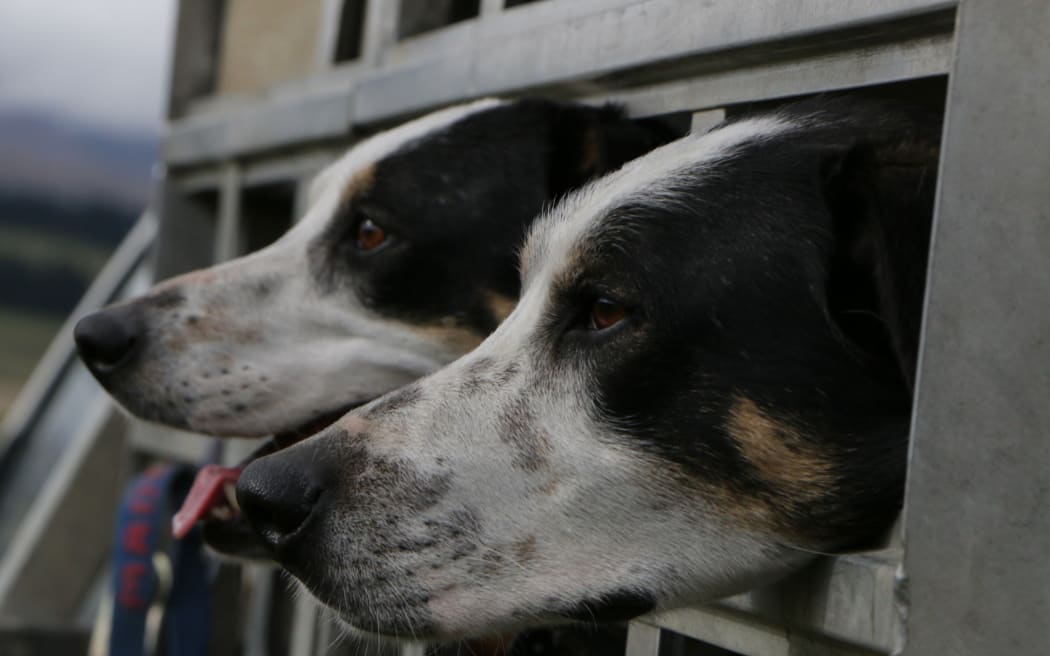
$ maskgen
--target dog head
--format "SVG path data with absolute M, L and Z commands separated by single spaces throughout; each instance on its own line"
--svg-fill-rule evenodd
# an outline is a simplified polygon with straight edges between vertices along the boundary
M 255 462 L 242 475 L 237 490 L 243 510 L 283 564 L 313 593 L 357 628 L 389 634 L 449 637 L 569 619 L 620 619 L 741 591 L 795 568 L 814 552 L 865 545 L 886 529 L 898 510 L 902 493 L 912 372 L 937 155 L 937 127 L 874 107 L 821 100 L 750 118 L 663 147 L 568 197 L 536 224 L 521 256 L 522 298 L 507 320 L 475 351 L 425 379 L 355 410 L 315 437 Z
M 309 208 L 299 223 L 272 246 L 237 260 L 163 282 L 149 294 L 85 318 L 75 329 L 79 352 L 94 374 L 126 409 L 143 418 L 222 437 L 278 435 L 257 453 L 264 453 L 319 430 L 351 408 L 432 371 L 476 346 L 509 312 L 518 296 L 515 250 L 541 207 L 574 188 L 671 138 L 661 124 L 628 120 L 618 109 L 532 100 L 486 100 L 440 111 L 363 141 L 315 179 Z M 256 537 L 243 522 L 231 520 L 219 494 L 204 532 L 209 545 L 231 555 L 264 556 Z
M 361 142 L 316 179 L 308 212 L 296 226 L 270 247 L 237 260 L 160 283 L 151 294 L 86 317 L 75 329 L 81 355 L 99 381 L 135 416 L 214 435 L 253 436 L 314 429 L 340 416 L 346 409 L 430 372 L 474 347 L 507 315 L 518 295 L 515 251 L 530 223 L 546 202 L 658 144 L 657 132 L 625 119 L 618 110 L 534 100 L 511 101 L 485 100 L 440 111 Z

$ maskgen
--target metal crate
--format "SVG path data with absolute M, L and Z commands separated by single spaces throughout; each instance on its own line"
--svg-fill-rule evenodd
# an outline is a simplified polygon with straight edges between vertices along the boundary
M 655 655 L 667 630 L 750 656 L 813 654 L 1044 654 L 1050 647 L 1050 496 L 1050 309 L 1050 218 L 1046 178 L 1050 169 L 1050 6 L 1045 0 L 795 0 L 571 0 L 436 2 L 448 10 L 447 25 L 422 24 L 410 14 L 427 5 L 413 0 L 319 0 L 317 47 L 308 72 L 247 97 L 215 94 L 215 0 L 181 0 L 172 86 L 172 123 L 162 153 L 167 172 L 163 188 L 157 273 L 160 277 L 233 256 L 279 232 L 303 206 L 307 180 L 362 135 L 446 104 L 486 95 L 532 95 L 623 103 L 633 116 L 691 115 L 695 130 L 742 106 L 835 90 L 931 89 L 947 114 L 914 416 L 905 513 L 882 550 L 819 561 L 777 585 L 706 606 L 644 617 L 629 626 L 628 655 Z M 140 449 L 193 460 L 203 447 L 200 442 L 171 440 L 162 431 L 137 429 L 131 441 Z M 329 639 L 310 608 L 300 608 L 291 653 L 326 654 Z M 247 211 L 266 197 L 288 215 Z

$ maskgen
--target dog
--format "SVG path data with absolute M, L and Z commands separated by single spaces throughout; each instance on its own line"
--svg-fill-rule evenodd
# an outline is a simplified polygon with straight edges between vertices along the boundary
M 383 635 L 449 639 L 573 620 L 617 620 L 706 601 L 761 585 L 803 565 L 816 553 L 862 548 L 882 538 L 902 503 L 911 398 L 939 149 L 939 121 L 883 104 L 817 97 L 773 112 L 736 118 L 701 136 L 691 136 L 663 146 L 571 194 L 534 224 L 520 256 L 522 298 L 508 317 L 477 349 L 434 374 L 352 411 L 322 432 L 251 463 L 236 483 L 239 506 L 284 568 L 353 628 Z
M 322 428 L 354 407 L 439 368 L 477 345 L 507 315 L 518 297 L 516 249 L 542 207 L 565 193 L 676 136 L 663 122 L 629 120 L 620 109 L 534 99 L 508 100 L 487 99 L 441 110 L 361 141 L 314 180 L 305 217 L 272 246 L 233 261 L 162 282 L 148 294 L 83 318 L 73 331 L 81 358 L 104 387 L 133 415 L 171 426 L 219 436 L 278 436 L 259 449 L 261 453 Z M 251 529 L 224 505 L 223 486 L 231 497 L 237 469 L 203 469 L 211 485 L 188 512 L 184 530 L 203 517 L 207 544 L 228 555 L 267 558 Z

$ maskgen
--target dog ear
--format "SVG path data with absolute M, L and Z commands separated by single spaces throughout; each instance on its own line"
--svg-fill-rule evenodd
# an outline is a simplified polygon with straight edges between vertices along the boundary
M 627 117 L 621 107 L 608 104 L 598 107 L 579 105 L 558 105 L 554 114 L 551 136 L 551 160 L 549 168 L 549 189 L 553 197 L 557 197 L 593 179 L 620 168 L 624 163 L 680 136 L 671 127 L 656 119 L 634 120 Z
M 828 310 L 843 337 L 874 360 L 892 364 L 892 374 L 901 377 L 910 391 L 914 381 L 939 155 L 939 120 L 925 117 L 904 119 L 898 124 L 885 117 L 877 117 L 878 133 L 833 146 L 821 163 L 820 176 L 825 199 L 832 216 L 835 241 L 827 282 Z

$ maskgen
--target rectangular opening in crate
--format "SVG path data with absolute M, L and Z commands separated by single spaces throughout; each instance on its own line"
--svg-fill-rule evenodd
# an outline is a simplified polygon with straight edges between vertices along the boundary
M 480 9 L 480 0 L 401 0 L 397 34 L 399 39 L 410 37 L 442 28 L 452 24 L 473 18 L 478 16 Z
M 242 191 L 241 204 L 241 240 L 242 252 L 246 253 L 258 250 L 273 242 L 288 230 L 295 218 L 294 214 L 296 185 L 292 182 L 278 182 L 247 187 Z
M 362 48 L 365 16 L 367 8 L 367 0 L 345 0 L 341 10 L 337 37 L 334 54 L 334 62 L 338 63 L 355 60 L 360 57 Z

